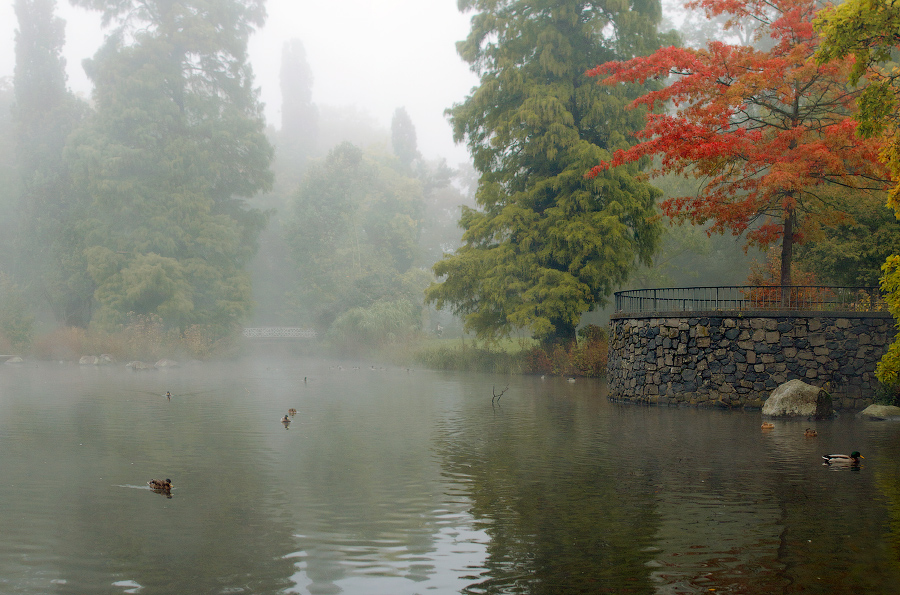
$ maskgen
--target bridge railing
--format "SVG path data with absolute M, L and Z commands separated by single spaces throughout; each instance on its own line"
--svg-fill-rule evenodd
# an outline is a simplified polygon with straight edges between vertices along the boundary
M 253 327 L 251 328 L 244 328 L 242 333 L 244 337 L 253 339 L 274 338 L 307 339 L 316 339 L 317 333 L 314 329 L 310 329 L 297 327 Z
M 662 312 L 726 311 L 758 311 L 762 310 L 783 311 L 825 311 L 887 313 L 887 306 L 878 287 L 776 286 L 721 286 L 717 287 L 700 287 L 644 289 L 615 292 L 615 313 L 620 314 L 632 314 Z

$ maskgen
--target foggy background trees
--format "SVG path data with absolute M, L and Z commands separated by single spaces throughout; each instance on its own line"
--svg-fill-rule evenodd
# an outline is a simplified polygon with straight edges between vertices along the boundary
M 365 93 L 341 106 L 314 102 L 316 76 L 302 40 L 291 39 L 272 60 L 280 62 L 281 120 L 266 122 L 247 52 L 248 39 L 266 23 L 263 0 L 223 0 L 185 3 L 73 0 L 73 4 L 101 13 L 107 25 L 105 43 L 83 66 L 94 85 L 91 98 L 77 97 L 67 86 L 64 55 L 65 29 L 53 0 L 16 0 L 16 69 L 0 85 L 0 346 L 10 349 L 56 327 L 116 329 L 147 316 L 182 334 L 190 328 L 212 340 L 232 334 L 243 325 L 305 326 L 347 348 L 400 340 L 442 326 L 458 335 L 464 318 L 469 330 L 488 340 L 524 330 L 549 344 L 571 340 L 579 323 L 605 324 L 603 305 L 613 291 L 632 287 L 742 284 L 761 254 L 743 251 L 741 241 L 694 226 L 673 226 L 658 216 L 661 200 L 699 191 L 678 175 L 645 179 L 638 164 L 586 181 L 582 173 L 631 143 L 643 119 L 623 106 L 652 87 L 601 88 L 583 72 L 604 61 L 641 56 L 680 37 L 685 46 L 702 47 L 708 36 L 744 43 L 714 20 L 701 19 L 672 2 L 663 13 L 653 0 L 625 8 L 601 2 L 565 0 L 546 7 L 532 0 L 461 4 L 472 17 L 470 37 L 459 42 L 460 55 L 481 76 L 480 86 L 446 107 L 458 141 L 466 143 L 475 165 L 422 156 L 418 129 L 407 105 L 397 105 L 388 127 L 366 112 Z M 847 193 L 842 199 L 851 217 L 808 238 L 795 259 L 819 283 L 875 284 L 883 258 L 899 241 L 889 209 Z

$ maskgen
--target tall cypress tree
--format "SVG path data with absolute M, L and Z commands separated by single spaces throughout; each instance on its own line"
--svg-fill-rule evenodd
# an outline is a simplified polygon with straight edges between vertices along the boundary
M 86 114 L 88 108 L 66 88 L 65 60 L 61 54 L 65 42 L 64 21 L 55 15 L 56 0 L 17 0 L 14 5 L 19 27 L 16 33 L 15 102 L 14 110 L 17 166 L 21 176 L 23 190 L 20 205 L 21 222 L 18 246 L 20 255 L 18 276 L 27 280 L 32 294 L 46 299 L 60 324 L 71 326 L 84 326 L 90 321 L 93 287 L 80 256 L 80 242 L 75 228 L 80 205 L 73 191 L 63 156 L 66 139 Z
M 279 184 L 293 192 L 305 168 L 315 149 L 318 133 L 318 110 L 312 99 L 313 81 L 313 72 L 307 60 L 305 48 L 301 40 L 293 39 L 283 45 L 281 59 L 280 80 L 282 103 L 281 129 L 278 136 L 279 172 Z
M 653 220 L 656 190 L 636 178 L 636 169 L 612 172 L 602 178 L 587 180 L 583 176 L 596 160 L 628 146 L 631 132 L 641 129 L 643 115 L 623 109 L 637 95 L 636 90 L 600 88 L 584 74 L 591 66 L 612 59 L 647 53 L 659 46 L 657 27 L 661 14 L 658 0 L 635 0 L 625 3 L 608 0 L 459 0 L 461 10 L 474 12 L 469 37 L 458 44 L 458 52 L 480 76 L 480 84 L 466 100 L 448 110 L 457 142 L 466 142 L 480 176 L 476 197 L 477 209 L 465 209 L 461 218 L 464 245 L 433 267 L 444 282 L 430 286 L 426 297 L 440 308 L 448 305 L 464 318 L 466 327 L 484 337 L 500 336 L 525 327 L 546 344 L 570 342 L 582 313 L 603 302 L 625 279 L 638 261 L 648 263 L 659 241 L 659 227 Z
M 251 306 L 250 281 L 245 266 L 256 250 L 256 240 L 265 220 L 260 212 L 247 208 L 244 199 L 272 186 L 270 166 L 273 151 L 264 133 L 264 120 L 247 55 L 247 42 L 251 32 L 265 21 L 264 0 L 187 0 L 181 3 L 164 0 L 73 0 L 74 4 L 103 11 L 104 21 L 115 25 L 102 47 L 85 68 L 95 85 L 96 115 L 70 140 L 67 156 L 79 188 L 91 200 L 90 217 L 84 221 L 89 273 L 97 284 L 98 323 L 119 324 L 131 313 L 160 316 L 172 326 L 201 324 L 224 333 L 247 317 Z
M 420 156 L 417 147 L 417 137 L 415 127 L 405 107 L 400 107 L 395 110 L 392 118 L 391 127 L 391 137 L 393 153 L 397 156 L 401 163 L 406 169 L 410 168 L 414 160 Z

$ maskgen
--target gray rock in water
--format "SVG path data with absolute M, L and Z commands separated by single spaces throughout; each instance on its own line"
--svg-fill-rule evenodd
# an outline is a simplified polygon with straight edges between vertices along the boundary
M 6 360 L 5 364 L 19 364 L 24 363 L 24 359 L 19 356 L 13 356 Z
M 893 419 L 900 420 L 900 407 L 885 405 L 874 404 L 869 406 L 857 415 L 874 420 L 882 420 Z
M 164 367 L 168 368 L 179 367 L 179 363 L 176 361 L 168 359 L 162 359 L 155 363 L 155 368 L 164 368 Z
M 99 358 L 95 356 L 82 356 L 79 361 L 79 365 L 98 365 L 99 361 Z
M 810 385 L 798 379 L 794 379 L 777 387 L 765 402 L 761 414 L 779 417 L 813 417 L 817 419 L 824 419 L 834 416 L 831 396 L 824 389 Z
M 131 361 L 126 364 L 126 367 L 130 368 L 133 370 L 156 370 L 156 367 L 150 364 L 144 362 L 138 361 Z

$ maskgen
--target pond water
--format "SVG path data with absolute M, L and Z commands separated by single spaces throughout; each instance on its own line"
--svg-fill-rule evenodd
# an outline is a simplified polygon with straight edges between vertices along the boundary
M 189 366 L 155 372 L 133 372 L 120 366 L 98 367 L 48 364 L 3 365 L 0 374 L 0 593 L 268 594 L 621 593 L 751 593 L 894 594 L 900 578 L 900 423 L 860 421 L 849 415 L 825 422 L 778 421 L 774 430 L 762 432 L 760 414 L 711 410 L 638 407 L 607 402 L 602 382 L 442 373 L 423 370 L 287 358 Z M 858 450 L 866 457 L 860 470 L 834 469 L 821 465 L 820 454 Z M 150 478 L 170 478 L 175 486 L 168 496 L 148 489 Z M 279 420 L 291 407 L 298 411 L 286 429 Z M 807 426 L 816 427 L 818 438 L 803 437 Z

